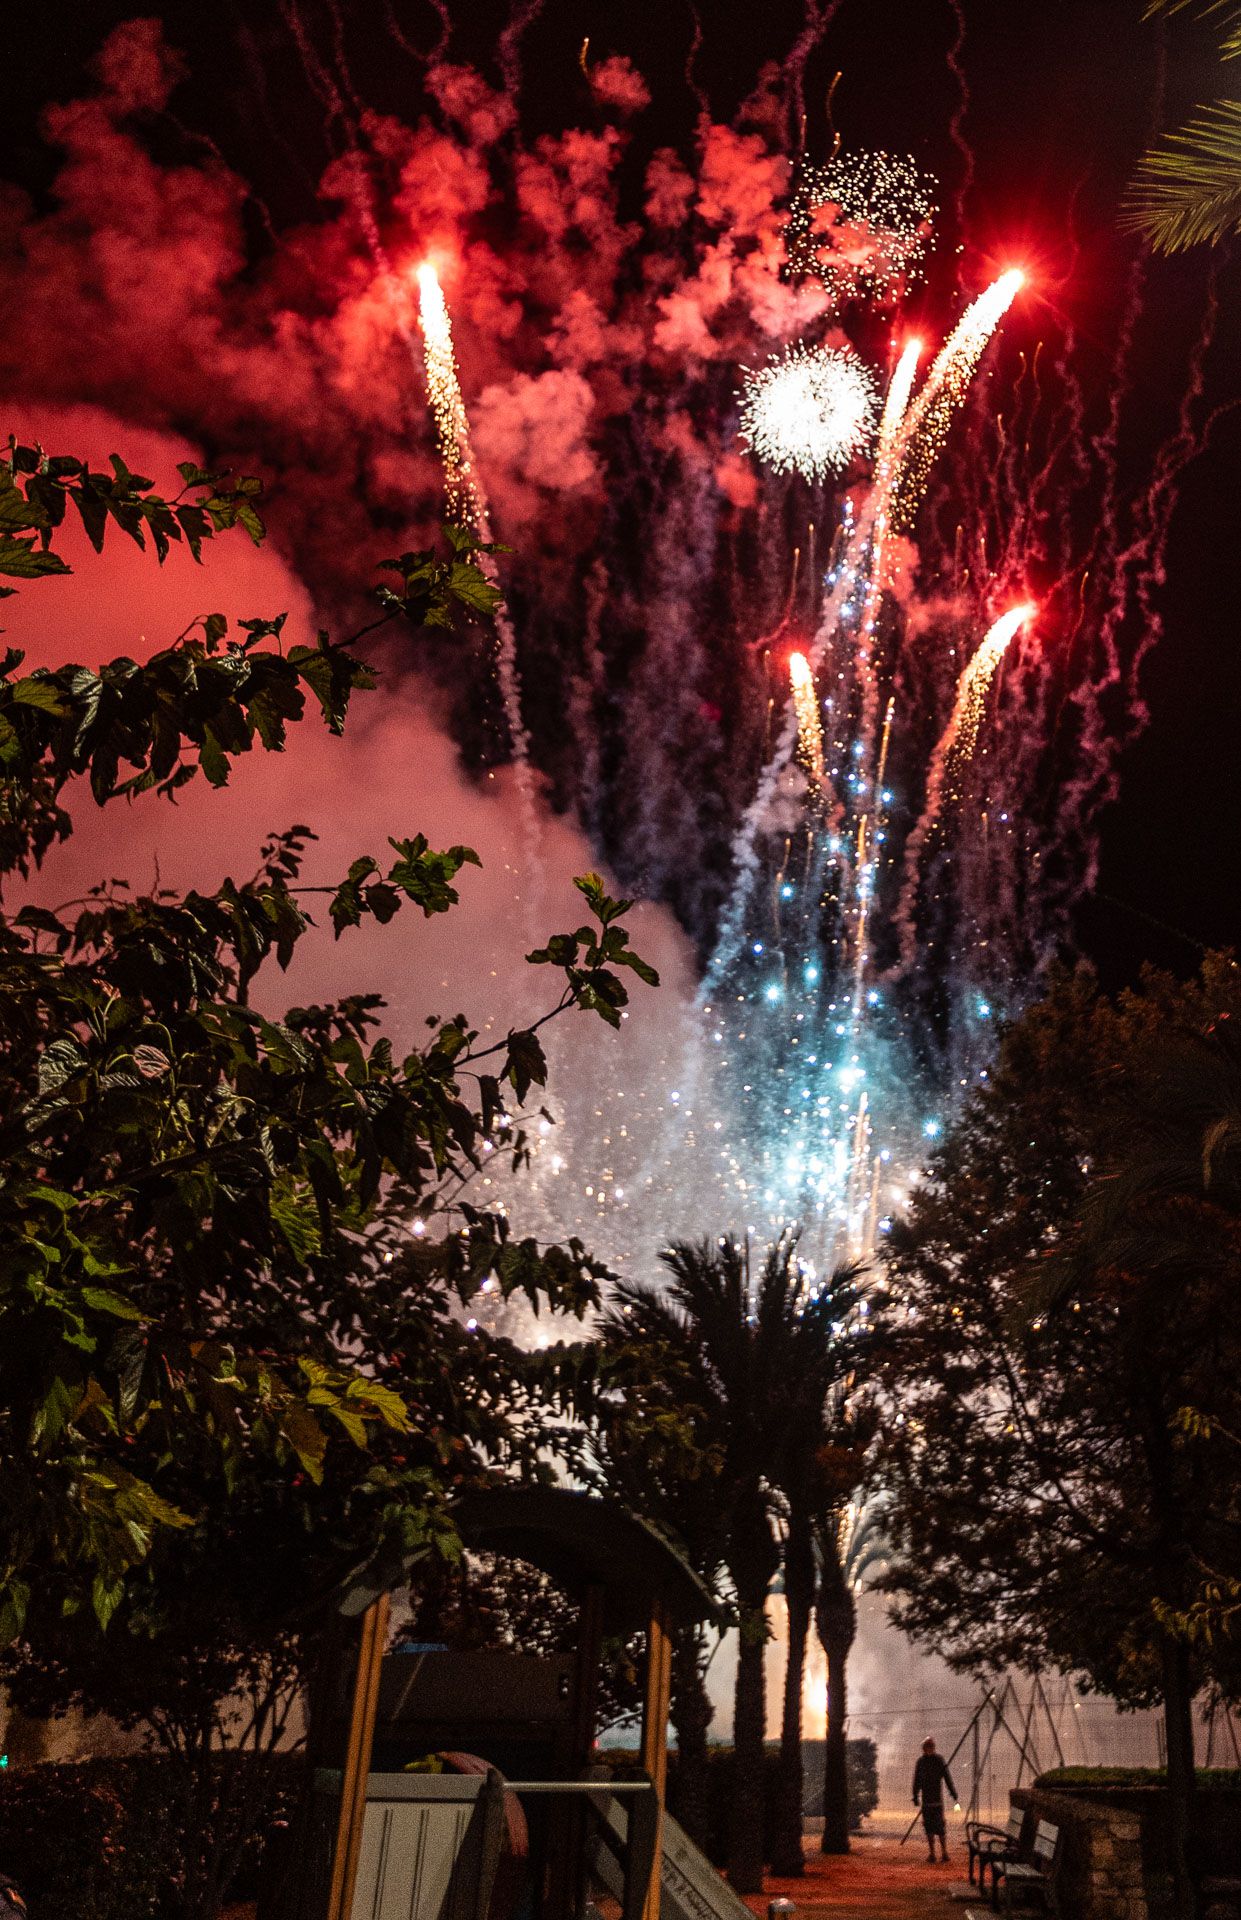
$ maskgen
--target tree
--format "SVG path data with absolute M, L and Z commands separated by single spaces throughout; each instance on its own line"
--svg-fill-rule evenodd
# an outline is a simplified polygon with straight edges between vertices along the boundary
M 1122 224 L 1142 234 L 1158 250 L 1170 253 L 1203 244 L 1216 244 L 1228 234 L 1241 231 L 1241 103 L 1223 98 L 1200 108 L 1197 116 L 1143 155 L 1128 194 Z M 1200 17 L 1223 23 L 1222 58 L 1231 60 L 1241 53 L 1241 7 L 1228 0 L 1147 0 L 1146 17 L 1176 14 L 1191 6 Z
M 788 1632 L 771 1865 L 778 1876 L 797 1877 L 804 1873 L 802 1818 L 804 1787 L 802 1756 L 802 1712 L 806 1651 L 816 1594 L 816 1536 L 821 1534 L 827 1516 L 840 1511 L 860 1477 L 865 1448 L 850 1405 L 868 1343 L 860 1333 L 858 1267 L 846 1266 L 834 1270 L 821 1285 L 811 1287 L 784 1335 L 785 1398 L 773 1477 L 783 1498 L 785 1526 L 782 1561 Z M 839 1795 L 846 1824 L 845 1851 L 847 1846 L 847 1781 Z M 828 1724 L 829 1756 L 835 1758 L 834 1728 Z M 839 1730 L 843 1754 L 843 1723 Z
M 852 1277 L 834 1276 L 830 1288 L 817 1289 L 796 1256 L 796 1236 L 789 1234 L 768 1250 L 756 1280 L 751 1279 L 748 1247 L 729 1237 L 694 1244 L 678 1242 L 661 1256 L 671 1278 L 660 1293 L 639 1286 L 617 1285 L 604 1339 L 633 1360 L 625 1383 L 628 1422 L 661 1421 L 665 1432 L 687 1423 L 697 1455 L 715 1463 L 716 1482 L 709 1511 L 718 1529 L 712 1551 L 727 1570 L 737 1612 L 738 1652 L 734 1721 L 734 1761 L 728 1873 L 739 1892 L 761 1891 L 763 1872 L 764 1657 L 767 1632 L 766 1601 L 781 1559 L 776 1530 L 780 1472 L 792 1466 L 791 1387 L 805 1375 L 807 1400 L 813 1399 L 817 1379 L 825 1396 L 831 1379 L 848 1370 L 849 1344 L 834 1320 L 850 1308 Z
M 848 1852 L 855 1810 L 851 1805 L 847 1738 L 847 1663 L 857 1631 L 856 1591 L 869 1569 L 886 1556 L 881 1503 L 852 1499 L 840 1504 L 824 1506 L 815 1526 L 816 1589 L 815 1594 L 815 1624 L 826 1659 L 826 1690 L 822 1852 L 831 1855 Z M 857 1485 L 860 1469 L 856 1462 L 840 1477 Z
M 1228 1638 L 1193 1637 L 1190 1626 L 1205 1583 L 1238 1578 L 1241 1502 L 1227 1442 L 1241 1415 L 1241 1244 L 1227 1180 L 1213 1193 L 1203 1184 L 1232 1129 L 1198 1124 L 1212 1106 L 1199 1071 L 1197 1099 L 1178 1109 L 1167 1100 L 1167 1060 L 1198 1058 L 1241 1005 L 1236 967 L 1227 957 L 1212 957 L 1188 986 L 1148 973 L 1140 990 L 1109 1002 L 1086 972 L 1056 977 L 1046 998 L 1005 1036 L 998 1067 L 945 1143 L 892 1242 L 891 1388 L 896 1413 L 881 1444 L 895 1562 L 887 1577 L 900 1623 L 963 1668 L 1060 1666 L 1127 1706 L 1163 1705 L 1179 1914 L 1193 1911 L 1186 1853 L 1193 1791 L 1191 1699 L 1206 1676 L 1235 1697 L 1241 1664 Z
M 483 1046 L 462 1015 L 432 1022 L 428 1042 L 399 1059 L 377 1029 L 382 1003 L 367 994 L 269 1019 L 251 1001 L 263 967 L 287 967 L 321 894 L 338 938 L 365 918 L 449 911 L 470 849 L 393 838 L 385 864 L 363 855 L 333 887 L 302 887 L 305 826 L 269 838 L 253 877 L 181 898 L 108 884 L 73 908 L 0 914 L 0 1636 L 17 1696 L 46 1706 L 76 1699 L 146 1725 L 183 1764 L 190 1847 L 185 1913 L 214 1913 L 227 1876 L 205 1781 L 214 1743 L 238 1735 L 229 1700 L 248 1695 L 249 1739 L 270 1745 L 345 1582 L 365 1568 L 382 1581 L 421 1554 L 456 1555 L 452 1491 L 497 1469 L 544 1471 L 529 1415 L 538 1391 L 515 1348 L 463 1326 L 459 1307 L 484 1283 L 577 1313 L 595 1301 L 601 1269 L 578 1242 L 552 1249 L 512 1236 L 505 1216 L 471 1204 L 468 1182 L 492 1149 L 518 1168 L 526 1157 L 521 1108 L 547 1072 L 537 1029 L 558 1015 L 582 1009 L 619 1024 L 626 970 L 653 983 L 596 876 L 577 882 L 593 920 L 528 956 L 558 977 L 552 1005 L 534 1026 Z M 279 750 L 310 697 L 338 734 L 353 694 L 375 684 L 356 644 L 387 623 L 442 626 L 496 605 L 470 536 L 450 528 L 447 553 L 402 553 L 372 622 L 349 641 L 286 645 L 283 619 L 228 621 L 213 612 L 147 661 L 22 673 L 19 653 L 0 662 L 0 872 L 26 875 L 70 834 L 79 775 L 100 806 L 151 788 L 169 797 L 199 773 L 221 787 L 237 753 Z M 237 525 L 259 540 L 258 486 L 182 466 L 183 492 L 169 502 L 114 456 L 111 476 L 13 444 L 0 470 L 0 573 L 29 582 L 66 569 L 52 543 L 71 506 L 100 552 L 110 523 L 162 557 L 178 539 L 192 548 Z

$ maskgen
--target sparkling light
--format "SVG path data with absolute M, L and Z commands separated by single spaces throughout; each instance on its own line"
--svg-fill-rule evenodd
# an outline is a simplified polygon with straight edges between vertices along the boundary
M 468 421 L 460 385 L 449 313 L 437 271 L 429 260 L 418 267 L 416 277 L 419 290 L 419 314 L 424 343 L 424 362 L 427 388 L 443 466 L 447 517 L 456 524 L 477 527 L 484 514 L 474 476 L 469 444 Z
M 986 696 L 1001 659 L 1018 631 L 1033 618 L 1038 610 L 1033 603 L 1024 603 L 1009 610 L 993 623 L 960 678 L 952 714 L 937 752 L 942 753 L 947 764 L 968 759 L 974 751 L 985 711 Z
M 813 674 L 803 653 L 795 651 L 789 657 L 790 679 L 799 732 L 799 755 L 815 787 L 821 788 L 824 776 L 824 738 Z
M 1000 662 L 1017 632 L 1038 613 L 1034 603 L 1023 603 L 1008 610 L 992 624 L 959 679 L 951 715 L 929 762 L 924 809 L 906 844 L 902 888 L 895 918 L 900 930 L 902 968 L 911 966 L 915 955 L 914 903 L 922 855 L 948 800 L 960 798 L 960 775 L 974 751 L 986 709 L 986 696 Z
M 794 182 L 786 231 L 786 253 L 791 273 L 820 278 L 839 300 L 864 292 L 879 296 L 894 293 L 916 273 L 929 242 L 936 208 L 936 181 L 919 169 L 912 157 L 878 152 L 841 153 L 822 166 L 802 165 Z
M 744 369 L 740 434 L 763 463 L 778 472 L 797 472 L 815 481 L 869 450 L 875 428 L 877 401 L 876 385 L 868 368 L 850 349 L 812 348 L 798 343 L 760 369 Z
M 471 529 L 483 545 L 490 543 L 491 533 L 487 501 L 472 460 L 468 419 L 458 373 L 449 311 L 435 266 L 428 259 L 416 269 L 427 389 L 443 467 L 446 517 L 453 524 Z M 496 647 L 496 670 L 505 712 L 517 782 L 523 828 L 531 873 L 538 873 L 540 861 L 534 827 L 534 797 L 529 762 L 529 738 L 522 711 L 522 697 L 514 628 L 502 602 L 493 612 Z M 486 551 L 478 556 L 479 567 L 493 584 L 499 585 L 494 557 Z
M 908 520 L 924 487 L 931 466 L 942 447 L 953 413 L 964 399 L 987 344 L 1024 283 L 1023 271 L 1014 267 L 1000 276 L 966 310 L 939 352 L 918 395 L 905 413 L 897 450 L 898 473 L 895 490 L 901 518 Z

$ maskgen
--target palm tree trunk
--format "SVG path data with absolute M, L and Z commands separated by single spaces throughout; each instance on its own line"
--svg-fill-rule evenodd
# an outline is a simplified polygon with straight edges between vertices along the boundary
M 1192 1687 L 1189 1671 L 1189 1651 L 1185 1642 L 1165 1636 L 1162 1643 L 1163 1688 L 1166 1743 L 1170 1867 L 1173 1881 L 1173 1911 L 1177 1920 L 1193 1920 L 1195 1908 L 1193 1882 L 1189 1864 L 1192 1852 L 1195 1798 L 1195 1771 Z
M 827 1684 L 822 1849 L 823 1854 L 844 1854 L 850 1850 L 848 1773 L 846 1732 L 847 1710 L 847 1660 L 856 1632 L 856 1606 L 831 1538 L 825 1542 L 817 1607 L 818 1632 L 827 1658 Z
M 671 1691 L 671 1715 L 677 1738 L 676 1787 L 675 1816 L 691 1840 L 706 1852 L 710 1826 L 707 1735 L 714 1712 L 704 1682 L 697 1629 L 680 1629 L 673 1644 Z
M 800 1877 L 805 1871 L 803 1844 L 803 1810 L 802 1704 L 806 1649 L 814 1597 L 814 1558 L 810 1528 L 801 1514 L 792 1515 L 784 1559 L 784 1583 L 788 1621 L 788 1640 L 771 1864 L 774 1872 L 781 1877 Z
M 739 1595 L 739 1637 L 734 1716 L 734 1747 L 727 1869 L 731 1884 L 740 1895 L 760 1893 L 763 1885 L 764 1745 L 765 1721 L 764 1668 L 766 1629 L 766 1580 L 759 1589 Z

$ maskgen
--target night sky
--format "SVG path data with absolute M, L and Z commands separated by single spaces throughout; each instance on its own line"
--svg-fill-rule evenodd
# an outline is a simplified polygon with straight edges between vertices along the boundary
M 1144 139 L 1236 80 L 1216 63 L 1210 34 L 1187 24 L 1167 34 L 1141 23 L 1139 0 L 1031 5 L 1002 0 L 965 0 L 963 26 L 940 0 L 843 0 L 806 70 L 807 143 L 822 150 L 827 141 L 824 101 L 835 72 L 834 123 L 849 144 L 907 149 L 939 176 L 948 227 L 966 165 L 974 170 L 965 210 L 966 258 L 1028 260 L 1041 277 L 1050 321 L 1068 314 L 1078 330 L 1083 381 L 1103 380 L 1118 320 L 1116 293 L 1134 248 L 1113 229 L 1117 200 Z M 1129 978 L 1143 957 L 1184 970 L 1203 945 L 1237 943 L 1241 845 L 1235 742 L 1241 693 L 1235 590 L 1241 419 L 1225 414 L 1181 482 L 1162 601 L 1168 631 L 1144 668 L 1151 725 L 1124 759 L 1122 799 L 1104 816 L 1100 892 L 1079 911 L 1079 939 L 1111 982 Z M 309 80 L 282 7 L 223 3 L 159 8 L 168 41 L 184 53 L 188 74 L 165 115 L 145 129 L 152 152 L 170 162 L 200 154 L 204 135 L 252 186 L 278 228 L 316 217 L 315 182 L 341 142 Z M 581 86 L 577 48 L 589 34 L 592 57 L 626 53 L 652 86 L 641 145 L 689 145 L 696 104 L 683 76 L 694 30 L 691 10 L 679 0 L 632 0 L 629 6 L 549 0 L 521 38 L 522 122 L 527 132 L 564 125 L 563 100 Z M 1140 486 L 1153 449 L 1173 421 L 1212 269 L 1222 306 L 1202 411 L 1241 398 L 1236 268 L 1219 254 L 1151 263 L 1138 332 L 1123 470 Z M 88 65 L 109 29 L 135 12 L 106 0 L 44 0 L 10 41 L 0 81 L 4 131 L 0 172 L 42 203 L 56 166 L 38 131 L 42 106 L 89 91 Z M 802 9 L 781 0 L 756 5 L 706 5 L 693 79 L 722 119 L 749 93 L 764 60 L 782 59 L 804 24 Z M 384 26 L 385 6 L 340 0 L 339 21 L 352 82 L 367 104 L 400 116 L 419 98 L 419 67 Z M 489 67 L 510 10 L 478 0 L 447 3 L 458 23 L 448 54 Z M 434 10 L 419 0 L 392 0 L 400 32 L 429 49 L 439 28 Z M 330 49 L 335 29 L 330 8 L 305 0 L 299 18 L 319 48 Z M 925 298 L 931 308 L 950 291 L 955 272 L 950 242 L 933 265 Z M 246 215 L 257 257 L 269 243 L 256 206 Z

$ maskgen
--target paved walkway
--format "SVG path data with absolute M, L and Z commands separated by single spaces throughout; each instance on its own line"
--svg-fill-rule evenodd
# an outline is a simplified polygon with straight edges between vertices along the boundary
M 895 1838 L 855 1836 L 848 1856 L 827 1857 L 818 1852 L 816 1839 L 807 1840 L 806 1875 L 799 1879 L 770 1879 L 763 1894 L 746 1900 L 752 1912 L 765 1918 L 768 1900 L 782 1895 L 794 1901 L 799 1916 L 840 1916 L 846 1920 L 947 1920 L 963 1914 L 965 1908 L 948 1900 L 948 1888 L 965 1880 L 966 1857 L 963 1845 L 946 1865 L 928 1866 L 920 1832 L 903 1849 Z
M 895 1837 L 855 1836 L 849 1856 L 825 1857 L 818 1851 L 817 1838 L 809 1837 L 806 1844 L 806 1875 L 798 1879 L 768 1879 L 763 1895 L 748 1898 L 746 1904 L 754 1914 L 765 1920 L 769 1900 L 783 1895 L 795 1902 L 798 1920 L 835 1916 L 840 1920 L 954 1920 L 962 1920 L 964 1906 L 950 1901 L 948 1889 L 965 1881 L 965 1852 L 963 1844 L 945 1865 L 927 1865 L 920 1831 L 903 1848 Z M 240 1905 L 225 1908 L 223 1920 L 253 1920 L 254 1906 Z

